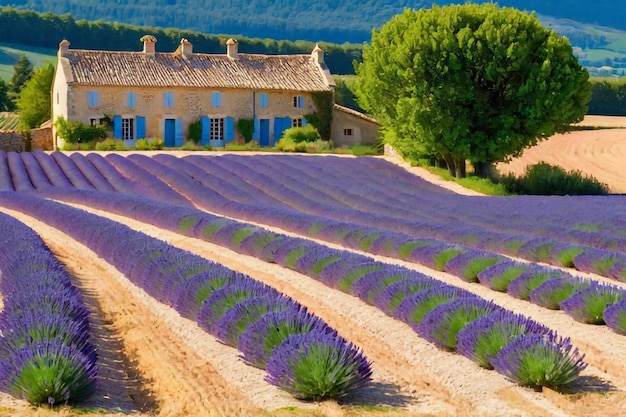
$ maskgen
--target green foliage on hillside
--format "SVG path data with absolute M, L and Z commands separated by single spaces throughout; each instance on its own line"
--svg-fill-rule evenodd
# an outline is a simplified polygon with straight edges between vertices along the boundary
M 166 29 L 96 21 L 76 20 L 68 15 L 41 14 L 30 11 L 19 11 L 9 8 L 0 8 L 0 41 L 40 47 L 57 49 L 59 42 L 63 39 L 69 40 L 73 49 L 128 50 L 141 50 L 143 46 L 139 39 L 146 34 L 154 35 L 157 39 L 157 52 L 174 52 L 179 45 L 181 38 L 186 38 L 193 43 L 194 51 L 205 53 L 225 53 L 228 36 L 220 35 L 209 35 L 188 30 Z M 246 38 L 238 37 L 239 51 L 243 53 L 282 54 L 311 53 L 316 43 L 308 41 L 279 41 L 272 39 Z M 320 42 L 320 47 L 325 51 L 325 61 L 333 73 L 342 74 L 353 73 L 353 61 L 361 58 L 362 45 L 324 43 Z M 38 29 L 36 30 L 22 30 L 26 27 Z
M 69 13 L 78 19 L 111 21 L 146 26 L 171 27 L 209 33 L 221 33 L 240 34 L 244 36 L 283 39 L 304 39 L 312 41 L 353 42 L 363 42 L 370 38 L 372 28 L 379 27 L 394 15 L 402 12 L 405 7 L 418 8 L 429 8 L 432 4 L 445 5 L 453 2 L 446 0 L 362 0 L 358 2 L 351 0 L 318 0 L 314 2 L 299 0 L 231 0 L 227 2 L 216 0 L 77 0 L 54 1 L 33 0 L 0 0 L 0 5 L 59 14 Z M 626 3 L 612 0 L 596 0 L 591 3 L 585 0 L 500 0 L 499 5 L 534 11 L 538 14 L 626 29 Z M 46 36 L 45 34 L 31 36 Z
M 357 93 L 361 105 L 378 119 L 387 135 L 385 140 L 406 156 L 431 157 L 446 163 L 450 173 L 458 177 L 465 177 L 465 161 L 470 160 L 477 173 L 487 177 L 491 164 L 519 155 L 525 149 L 554 134 L 568 131 L 571 123 L 582 120 L 591 94 L 587 73 L 572 54 L 572 49 L 567 39 L 543 27 L 535 17 L 511 8 L 500 8 L 494 4 L 486 5 L 466 4 L 418 11 L 406 9 L 373 34 L 372 43 L 364 49 L 363 63 L 356 68 L 359 78 Z

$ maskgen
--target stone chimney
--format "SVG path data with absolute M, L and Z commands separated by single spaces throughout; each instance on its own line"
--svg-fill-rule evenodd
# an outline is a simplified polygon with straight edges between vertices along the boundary
M 149 56 L 154 56 L 155 54 L 155 47 L 156 41 L 157 41 L 155 37 L 151 35 L 145 35 L 139 40 L 143 42 L 143 53 Z
M 182 38 L 180 44 L 181 42 L 181 53 L 184 59 L 187 59 L 191 57 L 193 53 L 193 48 L 192 43 L 187 40 L 186 38 Z
M 59 43 L 59 50 L 58 52 L 59 56 L 63 56 L 66 55 L 69 50 L 70 43 L 68 40 L 64 39 Z
M 227 48 L 227 56 L 232 59 L 234 60 L 238 60 L 239 59 L 238 54 L 238 43 L 236 39 L 232 38 L 231 38 L 226 41 Z
M 316 45 L 311 54 L 311 55 L 316 63 L 320 65 L 324 63 L 324 52 L 319 46 L 319 44 L 316 44 Z

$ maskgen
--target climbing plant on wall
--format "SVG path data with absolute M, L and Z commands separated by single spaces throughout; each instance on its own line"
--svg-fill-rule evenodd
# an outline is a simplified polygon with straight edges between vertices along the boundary
M 333 97 L 331 92 L 316 92 L 311 95 L 317 111 L 312 114 L 305 115 L 306 120 L 317 129 L 322 139 L 327 141 L 331 139 L 331 130 L 333 106 Z

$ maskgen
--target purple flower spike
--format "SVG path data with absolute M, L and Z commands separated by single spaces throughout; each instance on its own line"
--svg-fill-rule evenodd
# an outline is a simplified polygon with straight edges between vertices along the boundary
M 603 314 L 606 308 L 624 299 L 626 292 L 619 287 L 605 284 L 594 284 L 575 293 L 560 304 L 562 310 L 577 321 L 590 324 L 604 324 Z
M 310 333 L 293 335 L 284 340 L 275 350 L 268 360 L 266 381 L 290 393 L 298 399 L 320 401 L 326 399 L 338 399 L 366 386 L 371 379 L 371 364 L 359 349 L 338 336 L 322 332 L 315 331 Z
M 622 335 L 626 335 L 626 299 L 624 299 L 610 306 L 604 311 L 603 315 L 605 323 L 615 332 Z
M 426 278 L 426 276 L 402 267 L 394 266 L 389 266 L 384 269 L 368 273 L 355 282 L 352 286 L 352 293 L 356 296 L 369 304 L 374 304 L 377 296 L 389 286 L 394 283 L 417 276 Z
M 533 335 L 520 336 L 508 345 L 500 350 L 493 362 L 494 369 L 519 384 L 539 390 L 543 387 L 547 387 L 558 390 L 576 381 L 582 371 L 586 368 L 587 364 L 583 361 L 584 357 L 571 344 L 569 338 L 563 339 L 553 334 L 547 335 Z

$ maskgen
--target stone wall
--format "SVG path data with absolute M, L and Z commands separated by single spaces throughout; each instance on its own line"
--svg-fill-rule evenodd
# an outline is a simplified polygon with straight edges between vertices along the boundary
M 333 111 L 333 116 L 331 134 L 331 138 L 334 143 L 335 147 L 350 147 L 354 145 L 372 145 L 377 144 L 380 126 L 375 120 L 359 112 L 335 104 Z
M 0 131 L 0 150 L 9 151 L 24 151 L 26 141 L 22 134 L 12 131 Z
M 44 127 L 46 128 L 31 129 L 30 133 L 31 137 L 31 144 L 32 150 L 37 150 L 50 151 L 54 150 L 53 146 L 52 127 Z

